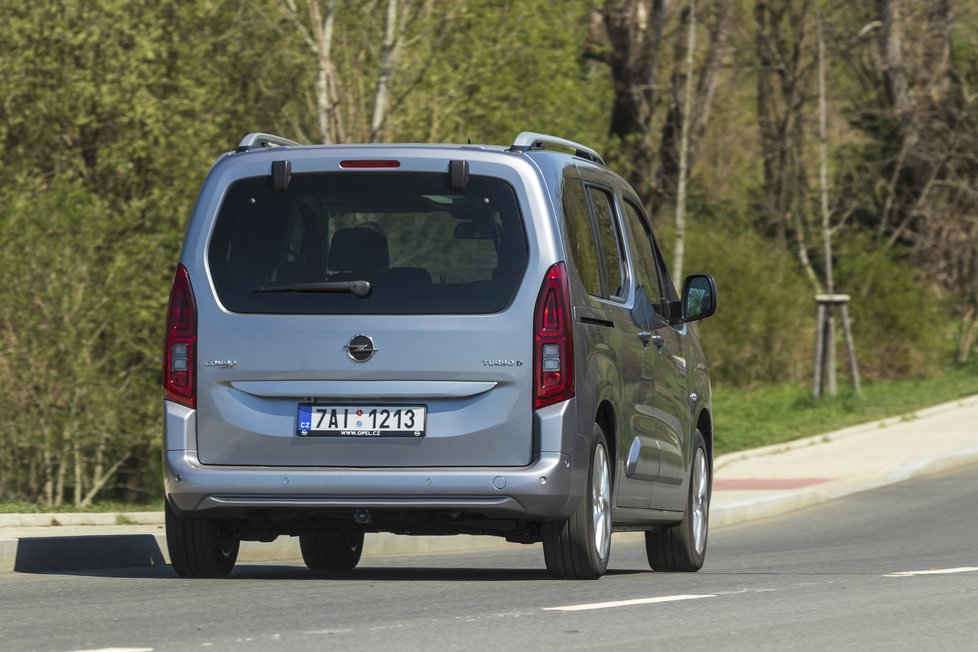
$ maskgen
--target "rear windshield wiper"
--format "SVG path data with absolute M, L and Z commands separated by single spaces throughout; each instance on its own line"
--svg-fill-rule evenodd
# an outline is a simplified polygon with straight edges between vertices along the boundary
M 372 293 L 372 286 L 369 281 L 361 280 L 349 281 L 317 282 L 292 284 L 277 286 L 263 286 L 252 288 L 251 292 L 260 293 L 293 292 L 351 293 L 361 298 L 367 298 Z

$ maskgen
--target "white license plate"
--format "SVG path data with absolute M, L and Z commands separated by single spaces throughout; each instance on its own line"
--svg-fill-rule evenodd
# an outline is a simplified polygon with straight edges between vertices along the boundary
M 327 437 L 423 437 L 425 433 L 426 406 L 331 405 L 327 404 L 299 404 L 296 434 L 302 437 L 316 436 Z

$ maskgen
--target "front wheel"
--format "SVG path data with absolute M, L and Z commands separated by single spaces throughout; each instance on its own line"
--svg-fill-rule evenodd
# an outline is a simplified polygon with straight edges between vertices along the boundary
M 588 478 L 586 490 L 575 513 L 567 521 L 543 523 L 542 531 L 546 566 L 551 576 L 557 579 L 598 579 L 605 573 L 610 555 L 611 535 L 611 472 L 605 435 L 599 424 L 594 424 Z
M 690 472 L 689 491 L 683 519 L 681 523 L 659 532 L 645 532 L 647 558 L 651 568 L 657 571 L 695 572 L 701 568 L 704 562 L 708 535 L 709 507 L 711 492 L 711 467 L 706 451 L 705 441 L 700 431 L 696 430 L 696 446 Z
M 165 521 L 167 545 L 171 565 L 179 576 L 191 578 L 218 578 L 227 576 L 234 567 L 238 554 L 240 541 L 229 521 L 209 518 L 187 518 L 179 516 L 165 500 Z

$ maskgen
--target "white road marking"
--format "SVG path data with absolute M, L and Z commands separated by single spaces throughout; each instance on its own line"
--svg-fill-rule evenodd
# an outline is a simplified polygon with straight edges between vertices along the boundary
M 331 629 L 313 630 L 301 632 L 304 634 L 311 635 L 318 635 L 337 634 L 348 633 L 352 631 L 351 629 L 340 629 Z
M 680 595 L 643 598 L 608 602 L 573 605 L 557 607 L 543 608 L 547 611 L 563 611 L 568 612 L 612 608 L 639 605 L 691 600 L 715 597 L 717 596 L 712 595 Z
M 113 647 L 111 648 L 105 648 L 85 650 L 76 650 L 71 652 L 153 652 L 155 648 L 147 648 L 143 647 L 139 648 L 121 648 Z
M 923 575 L 934 575 L 953 574 L 978 571 L 978 567 L 959 567 L 957 568 L 918 571 L 910 571 L 898 572 L 884 575 L 884 577 L 905 577 Z

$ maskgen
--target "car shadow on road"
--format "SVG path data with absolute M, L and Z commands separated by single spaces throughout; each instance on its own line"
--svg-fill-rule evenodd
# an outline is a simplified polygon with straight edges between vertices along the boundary
M 452 567 L 363 567 L 348 571 L 326 572 L 313 571 L 299 565 L 243 564 L 237 566 L 227 578 L 215 580 L 186 580 L 178 576 L 169 565 L 64 571 L 53 571 L 47 574 L 57 574 L 103 578 L 179 580 L 193 582 L 221 581 L 230 582 L 247 580 L 276 581 L 323 581 L 374 582 L 490 582 L 552 581 L 544 568 L 474 568 Z M 605 576 L 630 575 L 652 572 L 632 569 L 608 570 Z

